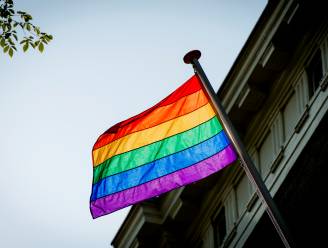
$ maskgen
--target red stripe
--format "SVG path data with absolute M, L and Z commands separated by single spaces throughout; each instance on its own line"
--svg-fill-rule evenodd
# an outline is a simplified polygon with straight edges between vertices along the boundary
M 133 130 L 132 126 L 137 126 L 143 119 L 149 115 L 156 109 L 173 103 L 184 97 L 194 93 L 201 89 L 201 85 L 197 77 L 193 76 L 186 82 L 175 91 L 167 97 L 157 104 L 149 109 L 139 114 L 117 124 L 113 126 L 109 129 L 103 134 L 99 137 L 94 146 L 93 149 L 94 150 L 107 144 L 119 138 L 128 134 L 129 130 Z M 158 125 L 160 123 L 152 123 L 152 126 Z

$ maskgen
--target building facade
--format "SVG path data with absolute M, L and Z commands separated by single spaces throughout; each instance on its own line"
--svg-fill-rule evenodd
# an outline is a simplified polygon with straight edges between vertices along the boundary
M 328 194 L 327 180 L 328 154 L 328 16 L 324 1 L 290 1 L 269 1 L 256 25 L 219 90 L 218 95 L 261 175 L 265 183 L 287 223 L 298 247 L 325 247 L 327 242 L 325 236 L 325 224 L 328 220 L 326 198 Z M 267 215 L 264 207 L 238 162 L 203 180 L 133 206 L 111 244 L 116 248 L 159 247 L 167 248 L 172 247 L 283 247 L 282 243 Z

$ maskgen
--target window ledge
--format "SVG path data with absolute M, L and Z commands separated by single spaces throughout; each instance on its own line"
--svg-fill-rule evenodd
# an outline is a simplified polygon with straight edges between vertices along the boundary
M 258 195 L 255 193 L 254 193 L 248 202 L 246 208 L 248 212 L 252 212 L 251 211 L 258 199 Z
M 235 236 L 236 236 L 237 232 L 237 227 L 235 224 L 232 229 L 229 233 L 224 240 L 222 246 L 221 244 L 220 248 L 224 248 L 228 247 Z
M 310 105 L 306 104 L 306 107 L 304 112 L 300 119 L 296 125 L 294 129 L 295 131 L 295 133 L 299 133 L 301 129 L 305 123 L 309 116 L 309 106 Z
M 282 145 L 278 154 L 272 164 L 270 168 L 270 173 L 274 173 L 275 172 L 277 168 L 284 156 L 284 148 Z

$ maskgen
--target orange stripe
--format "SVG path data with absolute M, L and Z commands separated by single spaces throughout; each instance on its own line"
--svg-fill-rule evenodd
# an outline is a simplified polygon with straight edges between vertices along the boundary
M 162 123 L 178 117 L 189 113 L 203 106 L 208 103 L 208 99 L 202 90 L 198 90 L 198 91 L 192 94 L 185 96 L 181 98 L 177 101 L 169 105 L 168 105 L 154 109 L 152 112 L 140 119 L 135 121 L 130 124 L 123 127 L 117 130 L 113 133 L 106 134 L 106 137 L 101 136 L 96 143 L 97 144 L 101 138 L 102 146 L 107 145 L 113 141 L 132 133 L 156 126 Z M 101 147 L 95 145 L 93 151 Z
M 119 130 L 133 123 L 137 123 L 141 119 L 150 114 L 156 109 L 165 106 L 169 105 L 179 100 L 179 99 L 192 94 L 202 89 L 201 84 L 197 76 L 195 75 L 189 79 L 182 85 L 168 96 L 158 103 L 152 107 L 146 110 L 141 113 L 116 124 L 110 128 L 104 133 L 99 137 L 94 145 L 93 149 L 96 149 L 105 145 L 109 143 L 108 138 L 110 138 L 111 134 L 115 134 Z
M 160 124 L 151 128 L 146 129 L 135 133 L 133 133 L 114 141 L 107 145 L 99 148 L 93 151 L 93 163 L 95 167 L 103 162 L 108 159 L 116 155 L 124 153 L 132 150 L 158 141 L 177 134 L 185 131 L 197 126 L 207 121 L 212 118 L 215 114 L 210 102 L 202 107 L 190 113 L 176 118 Z

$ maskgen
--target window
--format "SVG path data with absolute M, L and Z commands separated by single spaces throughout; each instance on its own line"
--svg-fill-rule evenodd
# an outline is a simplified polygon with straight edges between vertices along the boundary
M 302 73 L 298 80 L 296 86 L 295 84 L 295 89 L 297 101 L 297 106 L 298 114 L 301 115 L 303 114 L 307 106 L 309 99 L 309 93 L 308 80 L 305 72 L 302 72 Z
M 255 147 L 253 147 L 249 152 L 249 154 L 255 166 L 259 173 L 261 173 L 260 168 L 259 162 L 259 158 L 258 149 Z
M 288 100 L 282 111 L 283 112 L 284 132 L 287 141 L 290 138 L 294 132 L 294 129 L 299 119 L 300 115 L 298 111 L 297 110 L 297 98 L 295 93 L 293 93 L 293 94 Z
M 284 126 L 282 113 L 283 112 L 279 111 L 277 116 L 276 116 L 274 121 L 272 125 L 273 140 L 274 146 L 274 153 L 275 157 L 279 155 L 280 152 L 282 147 L 285 140 L 284 133 Z
M 249 181 L 246 175 L 243 175 L 243 176 L 239 181 L 236 187 L 237 208 L 239 218 L 242 215 L 246 208 L 248 202 L 249 202 L 251 195 L 251 186 Z
M 227 229 L 225 212 L 225 208 L 223 207 L 222 207 L 219 212 L 214 221 L 214 232 L 216 247 L 220 247 L 223 243 L 225 237 L 227 233 Z
M 319 48 L 314 55 L 314 56 L 310 62 L 306 70 L 308 78 L 309 92 L 310 97 L 314 94 L 317 88 L 319 87 L 320 83 L 321 80 L 323 76 L 322 59 L 321 55 L 321 51 Z
M 293 93 L 288 99 L 281 111 L 282 111 L 283 133 L 284 137 L 284 141 L 288 141 L 294 133 L 299 133 L 302 127 L 306 121 L 309 116 L 309 95 L 314 95 L 315 89 L 310 90 L 310 85 L 313 85 L 314 87 L 318 87 L 320 82 L 316 85 L 313 80 L 311 84 L 308 77 L 308 70 L 302 72 L 296 82 Z M 313 78 L 317 78 L 314 75 Z
M 323 73 L 324 75 L 327 74 L 328 70 L 328 35 L 323 41 L 320 47 L 321 53 L 322 51 Z
M 237 220 L 238 216 L 236 202 L 237 204 L 236 196 L 237 198 L 236 193 L 234 186 L 230 191 L 225 200 L 224 204 L 225 208 L 226 220 L 226 228 L 228 233 L 230 233 L 233 229 Z
M 269 173 L 271 165 L 274 159 L 274 155 L 273 136 L 271 131 L 267 133 L 267 134 L 259 148 L 259 161 L 261 174 L 263 178 Z

